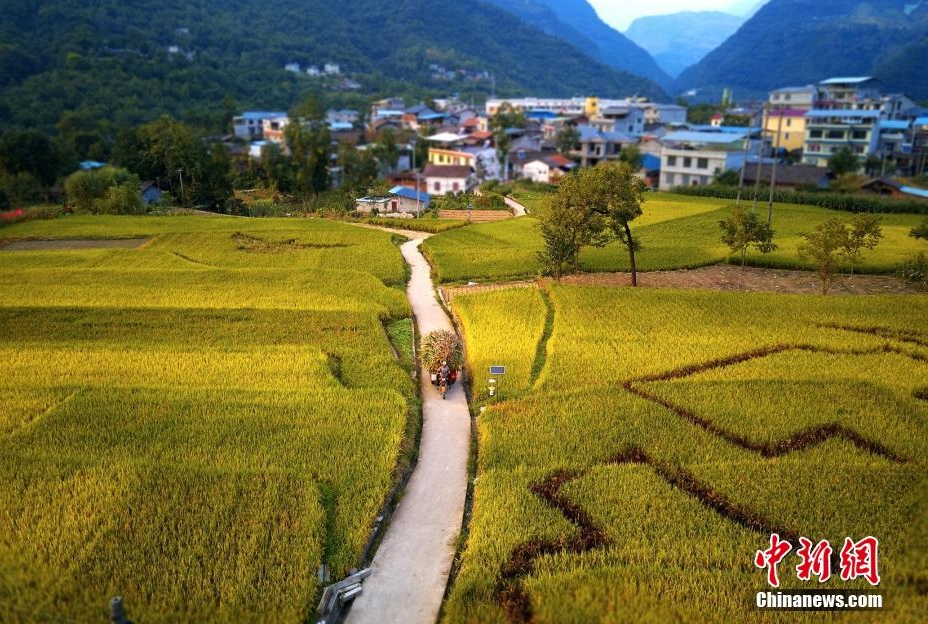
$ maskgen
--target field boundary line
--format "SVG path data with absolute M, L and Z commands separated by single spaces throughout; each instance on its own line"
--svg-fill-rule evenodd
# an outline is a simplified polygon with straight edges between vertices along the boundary
M 173 251 L 168 252 L 181 259 L 196 265 L 203 266 L 209 268 L 219 268 L 218 266 L 214 265 L 204 262 L 196 260 L 184 254 L 171 250 Z
M 631 394 L 662 407 L 711 434 L 744 450 L 754 452 L 765 458 L 773 458 L 808 449 L 836 438 L 849 442 L 861 450 L 899 464 L 912 463 L 912 459 L 902 456 L 880 442 L 867 438 L 853 429 L 837 422 L 832 422 L 793 433 L 787 437 L 774 442 L 762 443 L 724 428 L 688 408 L 646 390 L 641 385 L 655 382 L 682 379 L 704 372 L 727 367 L 790 351 L 800 351 L 813 353 L 858 356 L 892 353 L 922 362 L 926 361 L 924 357 L 887 344 L 873 349 L 859 349 L 842 350 L 805 344 L 793 345 L 786 344 L 762 348 L 698 364 L 685 366 L 663 373 L 635 378 L 622 383 L 622 387 Z
M 639 448 L 632 445 L 619 453 L 582 470 L 556 470 L 543 479 L 530 485 L 529 490 L 547 506 L 558 511 L 580 531 L 575 535 L 555 540 L 534 537 L 516 545 L 500 568 L 499 580 L 493 593 L 502 607 L 510 624 L 529 624 L 533 619 L 531 600 L 521 580 L 534 572 L 536 561 L 543 556 L 564 553 L 579 554 L 607 546 L 611 543 L 601 528 L 596 525 L 591 516 L 582 506 L 569 500 L 560 490 L 567 484 L 589 474 L 594 468 L 604 466 L 638 465 L 650 468 L 654 474 L 672 488 L 692 497 L 705 507 L 725 519 L 753 532 L 765 535 L 777 533 L 796 548 L 800 546 L 798 532 L 777 525 L 752 508 L 738 503 L 700 480 L 683 468 L 669 465 L 655 459 Z M 832 563 L 836 568 L 840 565 L 838 554 L 832 553 Z
M 529 385 L 532 390 L 536 389 L 546 365 L 548 356 L 548 344 L 553 334 L 556 311 L 553 301 L 544 288 L 539 288 L 539 293 L 546 308 L 546 315 L 544 328 L 536 348 L 536 352 L 532 368 L 530 381 Z

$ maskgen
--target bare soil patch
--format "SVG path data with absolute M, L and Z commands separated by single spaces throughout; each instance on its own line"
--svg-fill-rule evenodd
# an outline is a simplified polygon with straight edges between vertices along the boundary
M 45 251 L 68 250 L 103 249 L 115 248 L 128 249 L 137 249 L 152 241 L 152 238 L 133 238 L 129 239 L 68 239 L 24 240 L 5 242 L 0 242 L 0 251 Z
M 638 284 L 642 287 L 700 289 L 751 292 L 770 292 L 792 294 L 820 294 L 820 283 L 814 272 L 806 271 L 747 267 L 743 268 L 731 265 L 716 265 L 702 268 L 666 271 L 638 272 Z M 882 294 L 919 294 L 918 288 L 895 277 L 883 275 L 856 275 L 852 276 L 839 276 L 829 290 L 829 294 L 877 295 Z M 550 277 L 532 281 L 525 280 L 501 283 L 484 283 L 465 286 L 445 286 L 440 289 L 443 299 L 448 303 L 455 295 L 499 290 L 505 288 L 539 286 L 544 287 L 554 282 Z M 619 287 L 631 287 L 630 273 L 619 272 L 615 273 L 584 273 L 562 277 L 561 284 Z
M 686 270 L 645 272 L 637 274 L 639 285 L 647 287 L 693 288 L 729 291 L 760 292 L 774 292 L 794 294 L 815 294 L 820 292 L 820 283 L 815 274 L 808 271 L 739 267 L 731 265 L 716 265 L 698 269 Z M 851 276 L 839 276 L 829 292 L 848 294 L 897 294 L 918 293 L 916 288 L 895 277 L 879 275 L 855 275 Z M 630 273 L 594 273 L 568 276 L 562 279 L 563 283 L 604 286 L 630 286 Z

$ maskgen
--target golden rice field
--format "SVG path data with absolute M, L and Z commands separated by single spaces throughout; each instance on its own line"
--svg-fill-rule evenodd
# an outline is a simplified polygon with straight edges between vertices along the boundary
M 729 216 L 734 202 L 730 200 L 681 196 L 668 193 L 647 193 L 642 208 L 644 213 L 630 224 L 632 231 L 643 247 L 636 255 L 637 268 L 641 271 L 668 270 L 701 267 L 730 261 L 730 249 L 720 241 L 718 222 Z M 477 224 L 438 234 L 423 243 L 422 248 L 432 262 L 438 281 L 445 283 L 476 281 L 498 281 L 537 276 L 543 270 L 537 255 L 543 247 L 539 220 L 530 216 L 492 223 Z M 809 231 L 833 217 L 850 221 L 852 214 L 814 207 L 788 204 L 774 204 L 772 223 L 778 250 L 764 255 L 752 248 L 747 254 L 747 264 L 754 266 L 794 269 L 810 269 L 811 265 L 799 259 L 797 249 L 802 240 L 800 233 Z M 923 221 L 924 217 L 912 214 L 882 214 L 883 239 L 875 250 L 866 253 L 857 271 L 871 273 L 893 273 L 909 255 L 923 250 L 925 244 L 910 237 L 909 231 Z M 589 272 L 629 271 L 628 254 L 619 243 L 613 242 L 602 248 L 587 247 L 580 254 L 580 269 Z M 757 208 L 766 219 L 766 203 Z
M 122 594 L 130 617 L 139 622 L 300 622 L 314 612 L 320 566 L 327 565 L 333 582 L 355 566 L 393 482 L 414 393 L 409 374 L 395 360 L 381 322 L 408 317 L 404 264 L 389 234 L 318 220 L 257 220 L 191 217 L 69 217 L 50 222 L 30 222 L 0 230 L 2 238 L 151 237 L 143 248 L 41 251 L 0 251 L 0 601 L 0 622 L 105 622 L 109 597 Z
M 545 341 L 546 302 L 537 290 L 521 289 L 455 296 L 453 305 L 465 332 L 477 406 L 489 406 L 478 418 L 479 455 L 470 528 L 443 618 L 444 623 L 737 622 L 921 622 L 928 607 L 928 472 L 925 467 L 928 424 L 928 296 L 823 297 L 648 289 L 618 289 L 554 285 L 548 294 L 553 308 L 553 330 Z M 773 531 L 787 538 L 828 539 L 837 553 L 846 537 L 877 536 L 885 609 L 880 612 L 757 612 L 754 593 L 768 589 L 765 573 L 754 565 L 754 552 L 766 548 Z M 489 361 L 507 365 L 508 394 L 490 400 L 479 381 Z M 818 587 L 795 577 L 795 548 L 779 567 L 784 589 Z M 835 568 L 827 589 L 871 588 L 867 580 L 841 581 Z

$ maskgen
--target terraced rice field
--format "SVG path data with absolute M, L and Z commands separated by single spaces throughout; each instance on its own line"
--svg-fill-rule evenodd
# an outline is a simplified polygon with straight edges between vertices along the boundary
M 393 482 L 414 394 L 408 372 L 395 362 L 382 322 L 409 317 L 403 260 L 388 234 L 325 221 L 257 220 L 186 217 L 70 217 L 51 222 L 31 222 L 0 230 L 4 238 L 152 237 L 144 248 L 0 252 L 0 534 L 0 619 L 4 622 L 105 621 L 110 596 L 123 595 L 130 617 L 137 621 L 302 622 L 314 611 L 323 564 L 334 582 L 356 564 Z
M 644 214 L 632 223 L 633 233 L 642 240 L 643 248 L 636 257 L 639 270 L 646 271 L 693 268 L 725 262 L 729 257 L 729 248 L 720 242 L 718 222 L 729 215 L 733 202 L 726 200 L 677 196 L 663 193 L 648 193 L 643 208 Z M 449 283 L 469 281 L 497 281 L 535 276 L 542 270 L 536 255 L 542 248 L 539 223 L 535 218 L 529 216 L 498 223 L 473 225 L 435 236 L 424 243 L 423 248 L 435 267 L 439 281 Z M 817 225 L 834 217 L 849 220 L 852 215 L 808 206 L 778 204 L 774 206 L 773 225 L 778 250 L 765 256 L 751 249 L 746 256 L 749 265 L 782 268 L 810 268 L 796 257 L 801 232 L 810 231 Z M 857 270 L 872 273 L 892 273 L 907 256 L 924 248 L 924 244 L 909 237 L 908 232 L 924 219 L 917 215 L 883 215 L 884 238 L 875 251 L 866 254 Z M 581 270 L 596 272 L 629 270 L 627 253 L 616 242 L 601 248 L 588 248 L 581 255 Z M 766 203 L 759 208 L 766 217 Z
M 780 567 L 782 588 L 871 589 L 867 580 L 842 581 L 836 574 L 826 583 L 799 581 L 795 571 L 798 537 L 829 540 L 837 553 L 846 537 L 877 536 L 885 609 L 880 612 L 766 612 L 763 621 L 851 621 L 922 622 L 928 605 L 924 589 L 928 580 L 928 472 L 925 468 L 928 433 L 928 296 L 834 298 L 652 289 L 636 290 L 554 285 L 550 290 L 550 310 L 540 292 L 529 289 L 456 296 L 452 303 L 462 323 L 475 382 L 475 404 L 489 406 L 478 418 L 479 456 L 471 522 L 460 569 L 445 610 L 444 622 L 524 623 L 663 621 L 700 622 L 752 622 L 761 617 L 754 607 L 755 593 L 769 588 L 765 572 L 754 566 L 754 552 L 767 548 L 773 531 L 795 545 Z M 490 400 L 479 381 L 487 362 L 507 364 L 508 395 Z

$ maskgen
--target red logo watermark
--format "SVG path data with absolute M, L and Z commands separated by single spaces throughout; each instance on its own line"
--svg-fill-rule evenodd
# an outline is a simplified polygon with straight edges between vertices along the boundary
M 858 541 L 847 536 L 840 552 L 840 578 L 845 581 L 864 578 L 874 587 L 880 583 L 878 568 L 878 539 L 872 536 L 868 536 Z M 816 543 L 805 537 L 799 537 L 800 547 L 795 551 L 801 562 L 795 566 L 797 577 L 803 581 L 809 581 L 815 576 L 821 584 L 832 576 L 832 555 L 834 551 L 827 539 Z M 770 547 L 756 552 L 754 559 L 756 567 L 766 570 L 768 583 L 773 587 L 780 587 L 778 566 L 793 549 L 793 545 L 775 533 L 770 535 Z

